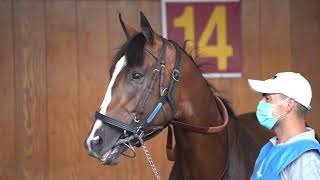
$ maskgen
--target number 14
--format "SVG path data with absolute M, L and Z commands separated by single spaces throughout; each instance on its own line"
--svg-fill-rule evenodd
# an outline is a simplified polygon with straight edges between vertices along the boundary
M 217 57 L 218 61 L 218 70 L 227 70 L 228 63 L 227 58 L 233 56 L 233 49 L 231 45 L 227 45 L 227 38 L 226 15 L 226 6 L 216 6 L 212 12 L 210 18 L 206 24 L 204 29 L 200 36 L 197 46 L 202 51 L 206 53 L 202 53 L 196 52 L 201 57 Z M 182 15 L 174 19 L 174 27 L 180 27 L 184 28 L 184 35 L 186 40 L 190 40 L 193 48 L 196 47 L 195 36 L 195 30 L 194 9 L 192 6 L 186 6 Z M 215 28 L 217 28 L 217 45 L 212 45 L 208 44 L 210 38 Z M 191 55 L 195 58 L 195 51 L 193 51 Z

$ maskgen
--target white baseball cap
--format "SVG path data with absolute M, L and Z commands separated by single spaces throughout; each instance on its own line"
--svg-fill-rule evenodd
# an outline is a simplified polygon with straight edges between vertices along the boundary
M 282 72 L 277 74 L 270 79 L 264 80 L 265 81 L 248 79 L 249 87 L 255 92 L 262 93 L 266 93 L 270 94 L 275 93 L 280 93 L 294 99 L 297 102 L 309 109 L 311 108 L 310 104 L 312 97 L 312 92 L 311 87 L 309 83 L 303 76 L 298 73 L 290 72 Z

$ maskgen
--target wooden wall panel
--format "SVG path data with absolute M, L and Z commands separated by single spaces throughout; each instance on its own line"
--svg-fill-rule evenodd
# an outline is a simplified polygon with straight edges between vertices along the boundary
M 80 124 L 79 113 L 79 85 L 79 77 L 77 58 L 77 27 L 76 18 L 77 14 L 76 7 L 76 1 L 48 1 L 46 4 L 46 22 L 47 44 L 47 61 L 48 107 L 48 155 L 49 161 L 48 168 L 48 172 L 49 179 L 55 180 L 60 179 L 79 179 L 79 155 L 79 151 L 83 146 L 83 140 L 80 135 L 79 128 Z
M 320 2 L 317 0 L 311 0 L 303 1 L 295 0 L 291 2 L 291 30 L 292 52 L 292 63 L 295 71 L 302 73 L 310 82 L 311 86 L 312 86 L 313 96 L 311 104 L 312 108 L 308 117 L 308 122 L 311 126 L 316 128 L 318 135 L 320 135 L 319 109 L 320 105 L 320 83 L 319 67 L 320 49 Z
M 31 2 L 23 1 L 14 1 L 14 41 L 15 47 L 14 51 L 15 55 L 15 84 L 16 106 L 15 110 L 16 124 L 16 150 L 17 172 L 17 179 L 33 180 L 45 179 L 47 170 L 46 168 L 47 162 L 47 144 L 45 143 L 47 139 L 47 123 L 46 119 L 47 115 L 46 82 L 45 40 L 44 22 L 44 1 Z
M 100 106 L 105 94 L 107 83 L 109 80 L 109 75 L 108 66 L 109 68 L 108 50 L 109 44 L 107 36 L 107 17 L 106 13 L 107 3 L 104 1 L 82 1 L 77 3 L 77 9 L 78 15 L 77 19 L 78 27 L 78 52 L 79 74 L 79 95 L 80 117 L 79 121 L 80 129 L 80 137 L 81 144 L 85 140 L 94 122 L 94 113 Z M 105 178 L 115 179 L 113 173 L 110 173 L 109 169 L 101 165 L 99 161 L 87 155 L 82 145 L 79 150 L 80 156 L 80 175 L 81 179 L 107 179 Z
M 6 180 L 16 179 L 16 166 L 15 139 L 16 134 L 15 127 L 15 112 L 14 73 L 13 35 L 13 28 L 12 5 L 11 1 L 7 0 L 8 1 L 0 1 L 0 82 L 1 86 L 0 91 L 0 98 L 2 103 L 0 103 L 0 136 L 3 137 L 0 143 L 0 147 L 2 147 L 0 154 L 0 175 L 1 179 Z
M 266 79 L 278 72 L 288 71 L 292 70 L 291 59 L 290 29 L 290 11 L 289 0 L 281 0 L 283 1 L 274 0 L 262 1 L 261 2 L 260 11 L 261 15 L 260 20 L 261 35 L 260 33 L 261 43 L 261 62 L 262 78 Z
M 237 81 L 237 85 L 234 89 L 236 89 L 235 96 L 232 100 L 234 107 L 237 111 L 237 113 L 241 113 L 251 111 L 255 111 L 257 103 L 261 97 L 260 95 L 252 93 L 249 89 L 247 79 L 261 79 L 262 77 L 261 69 L 260 46 L 260 35 L 261 31 L 260 26 L 260 2 L 255 0 L 249 0 L 245 1 L 242 1 L 241 7 L 241 11 L 242 17 L 241 16 L 242 54 L 242 66 L 243 70 L 242 73 L 242 77 Z M 250 97 L 244 101 L 243 98 L 245 97 Z

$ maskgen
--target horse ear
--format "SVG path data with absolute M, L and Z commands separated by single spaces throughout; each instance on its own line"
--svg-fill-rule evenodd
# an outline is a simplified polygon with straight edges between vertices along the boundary
M 125 23 L 124 22 L 122 19 L 121 13 L 119 13 L 119 19 L 123 30 L 127 38 L 128 39 L 132 37 L 133 36 L 138 33 L 137 30 L 136 30 L 130 26 Z
M 151 26 L 148 21 L 144 14 L 142 13 L 144 12 L 140 12 L 140 23 L 141 31 L 147 40 L 148 41 L 153 42 L 154 38 L 154 33 Z

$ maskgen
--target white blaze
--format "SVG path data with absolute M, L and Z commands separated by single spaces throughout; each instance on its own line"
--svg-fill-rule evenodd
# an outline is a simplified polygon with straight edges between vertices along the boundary
M 126 65 L 126 60 L 124 55 L 117 63 L 114 70 L 113 74 L 108 86 L 106 94 L 100 108 L 100 113 L 106 115 L 106 110 L 111 101 L 112 95 L 112 88 L 116 79 L 116 78 L 120 72 Z
M 117 77 L 121 71 L 126 65 L 127 64 L 125 56 L 122 56 L 118 62 L 117 62 L 113 73 L 106 92 L 104 99 L 100 107 L 100 113 L 106 115 L 106 112 L 107 108 L 111 101 L 112 97 L 112 88 L 114 84 Z M 94 134 L 98 128 L 99 129 L 103 123 L 102 122 L 101 120 L 97 119 L 88 138 L 87 139 L 87 144 L 90 151 L 91 149 L 90 142 L 93 140 L 98 140 L 99 138 L 98 136 L 96 137 L 95 138 Z

